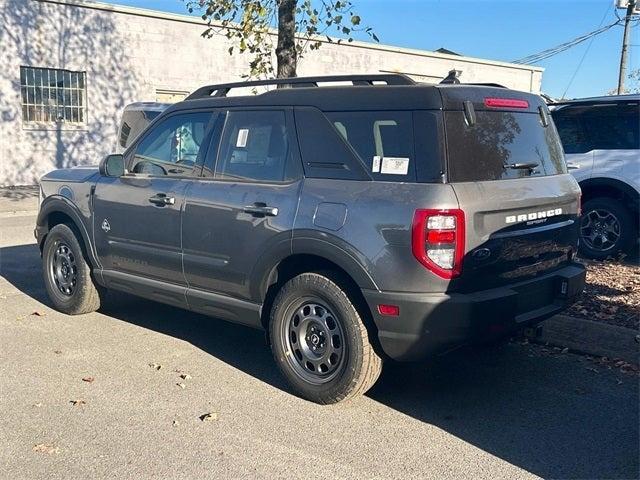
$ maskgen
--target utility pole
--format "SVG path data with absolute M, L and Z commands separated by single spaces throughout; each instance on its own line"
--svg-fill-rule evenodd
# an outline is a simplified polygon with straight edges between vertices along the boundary
M 626 76 L 627 60 L 627 55 L 629 47 L 630 21 L 636 5 L 636 0 L 629 0 L 628 3 L 626 13 L 622 47 L 617 94 L 619 95 L 624 93 L 624 84 Z

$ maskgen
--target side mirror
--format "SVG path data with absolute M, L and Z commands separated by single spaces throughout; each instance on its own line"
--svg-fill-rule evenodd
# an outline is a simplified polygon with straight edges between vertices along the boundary
M 105 157 L 100 163 L 99 167 L 99 171 L 102 176 L 111 177 L 119 177 L 123 176 L 125 172 L 124 165 L 124 159 L 123 155 L 119 154 L 112 154 Z

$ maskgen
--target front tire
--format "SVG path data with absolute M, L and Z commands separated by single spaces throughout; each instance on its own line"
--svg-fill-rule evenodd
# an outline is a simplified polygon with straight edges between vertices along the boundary
M 49 297 L 55 309 L 70 315 L 77 315 L 93 312 L 99 308 L 101 303 L 100 287 L 95 284 L 91 276 L 91 269 L 84 256 L 81 245 L 73 230 L 67 224 L 58 224 L 51 229 L 46 238 L 43 248 L 43 273 L 45 286 Z
M 629 249 L 634 239 L 634 223 L 628 210 L 617 200 L 606 197 L 599 197 L 588 200 L 583 204 L 580 222 L 580 252 L 584 257 L 601 260 L 611 257 L 615 257 Z
M 304 273 L 293 278 L 282 287 L 275 299 L 271 313 L 269 333 L 274 357 L 284 377 L 299 396 L 320 404 L 332 404 L 353 398 L 366 392 L 378 380 L 382 367 L 382 359 L 375 351 L 369 340 L 368 333 L 360 315 L 345 290 L 327 276 L 317 273 Z

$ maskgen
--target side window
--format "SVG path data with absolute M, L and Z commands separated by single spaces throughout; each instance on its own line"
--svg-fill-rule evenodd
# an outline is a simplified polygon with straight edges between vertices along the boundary
M 357 153 L 361 160 L 375 180 L 400 181 L 415 181 L 415 160 L 412 112 L 374 112 L 327 112 L 326 116 L 331 120 L 337 130 Z
M 212 115 L 210 112 L 199 112 L 174 115 L 156 125 L 137 145 L 131 161 L 130 172 L 160 176 L 166 175 L 187 176 L 193 175 L 195 168 L 202 165 L 202 153 L 200 149 L 204 142 Z
M 291 175 L 288 171 L 288 165 L 291 164 L 285 111 L 228 111 L 220 145 L 214 176 L 218 178 L 236 180 L 274 182 L 278 182 L 291 179 Z
M 640 130 L 638 104 L 614 104 L 612 105 L 600 105 L 592 107 L 587 111 L 585 111 L 584 120 L 587 130 L 593 142 L 593 149 L 615 150 L 620 149 L 638 149 Z
M 564 149 L 565 153 L 569 154 L 586 153 L 592 149 L 589 137 L 584 129 L 579 115 L 572 114 L 570 111 L 565 112 L 561 110 L 552 114 L 559 135 Z

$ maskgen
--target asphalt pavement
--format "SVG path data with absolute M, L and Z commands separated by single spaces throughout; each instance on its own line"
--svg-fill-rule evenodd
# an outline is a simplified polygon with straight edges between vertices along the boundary
M 379 383 L 364 397 L 348 404 L 320 407 L 291 395 L 276 369 L 261 332 L 129 296 L 115 294 L 99 312 L 72 318 L 51 310 L 43 287 L 39 254 L 32 235 L 34 216 L 6 213 L 0 217 L 0 475 L 6 479 L 66 478 L 253 478 L 637 478 L 639 474 L 638 376 L 605 368 L 581 356 L 546 352 L 539 346 L 511 342 L 500 347 L 467 349 L 417 365 L 387 364 Z M 209 422 L 200 418 L 211 412 Z

